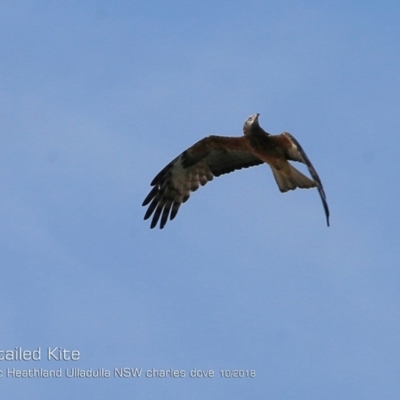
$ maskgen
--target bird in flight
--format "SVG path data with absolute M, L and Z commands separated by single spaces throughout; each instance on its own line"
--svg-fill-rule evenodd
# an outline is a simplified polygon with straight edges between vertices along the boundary
M 281 193 L 298 188 L 317 188 L 325 211 L 327 225 L 329 226 L 329 209 L 322 183 L 314 167 L 301 146 L 295 138 L 287 132 L 277 135 L 272 135 L 263 130 L 259 124 L 259 113 L 251 115 L 245 122 L 243 129 L 244 135 L 240 137 L 207 136 L 190 147 L 173 160 L 155 176 L 151 183 L 152 189 L 143 202 L 143 206 L 149 205 L 144 217 L 145 221 L 152 216 L 151 226 L 152 230 L 160 220 L 159 228 L 163 229 L 168 219 L 173 220 L 177 214 L 181 204 L 187 201 L 191 193 L 216 177 L 236 170 L 266 163 L 271 167 L 273 175 Z M 300 162 L 306 165 L 312 179 L 304 175 L 288 162 L 289 160 Z

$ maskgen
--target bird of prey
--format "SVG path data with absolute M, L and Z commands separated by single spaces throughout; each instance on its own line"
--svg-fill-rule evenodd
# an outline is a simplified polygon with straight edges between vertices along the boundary
M 143 206 L 149 205 L 144 217 L 145 221 L 152 216 L 151 226 L 152 230 L 160 220 L 159 228 L 163 229 L 168 219 L 173 220 L 182 204 L 188 200 L 190 194 L 216 177 L 236 170 L 266 163 L 271 167 L 273 175 L 281 192 L 284 192 L 298 188 L 311 188 L 316 187 L 321 198 L 326 217 L 326 222 L 329 227 L 329 209 L 322 183 L 315 169 L 301 146 L 295 138 L 287 132 L 277 135 L 272 135 L 263 130 L 259 124 L 259 113 L 251 115 L 245 122 L 243 129 L 244 135 L 240 137 L 207 136 L 190 147 L 173 160 L 155 176 L 151 183 L 152 189 L 143 202 Z M 307 177 L 291 165 L 288 160 L 300 162 L 306 165 L 312 178 Z

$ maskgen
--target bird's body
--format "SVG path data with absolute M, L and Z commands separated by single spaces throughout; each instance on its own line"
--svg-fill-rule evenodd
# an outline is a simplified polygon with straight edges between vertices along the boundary
M 236 170 L 266 163 L 271 167 L 275 179 L 281 192 L 302 188 L 308 188 L 317 187 L 324 207 L 328 226 L 329 226 L 329 211 L 321 180 L 301 146 L 291 134 L 285 132 L 279 135 L 270 135 L 261 128 L 258 122 L 259 114 L 254 114 L 247 119 L 243 127 L 244 135 L 240 137 L 209 136 L 201 140 L 186 150 L 165 167 L 151 182 L 153 188 L 143 202 L 143 206 L 150 204 L 145 215 L 146 220 L 153 214 L 151 228 L 155 228 L 161 216 L 160 229 L 164 227 L 169 217 L 171 221 L 176 215 L 181 204 L 189 198 L 190 192 L 198 189 L 200 185 L 204 185 L 213 178 Z M 313 180 L 307 177 L 291 165 L 288 160 L 298 161 L 306 164 Z

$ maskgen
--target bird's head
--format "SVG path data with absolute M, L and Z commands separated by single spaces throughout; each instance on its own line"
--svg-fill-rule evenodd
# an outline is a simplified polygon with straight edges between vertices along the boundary
M 251 133 L 254 128 L 259 126 L 258 118 L 260 114 L 258 113 L 257 113 L 248 117 L 245 122 L 243 127 L 243 131 L 245 135 Z

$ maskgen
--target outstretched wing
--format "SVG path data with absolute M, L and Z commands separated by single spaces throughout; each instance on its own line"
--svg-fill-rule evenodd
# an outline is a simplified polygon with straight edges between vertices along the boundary
M 151 228 L 155 228 L 161 216 L 160 229 L 164 227 L 168 219 L 174 219 L 179 209 L 180 205 L 188 200 L 190 193 L 196 190 L 215 177 L 240 169 L 261 164 L 264 162 L 254 155 L 249 147 L 245 137 L 232 137 L 208 136 L 195 144 L 177 157 L 158 173 L 151 183 L 153 188 L 143 202 L 143 206 L 149 205 L 144 217 L 145 221 L 152 216 Z
M 285 132 L 281 134 L 274 136 L 269 136 L 278 142 L 280 147 L 284 149 L 287 159 L 300 162 L 305 164 L 308 169 L 310 174 L 315 182 L 321 198 L 325 213 L 328 227 L 329 225 L 329 216 L 330 214 L 325 194 L 321 180 L 317 172 L 303 149 L 299 143 L 290 133 Z

